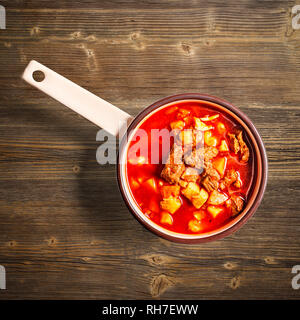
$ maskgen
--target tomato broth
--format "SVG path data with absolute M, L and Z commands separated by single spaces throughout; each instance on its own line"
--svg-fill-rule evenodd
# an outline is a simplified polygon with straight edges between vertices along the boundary
M 140 210 L 151 220 L 162 227 L 177 233 L 190 234 L 198 234 L 214 230 L 227 223 L 242 211 L 247 201 L 247 196 L 251 185 L 252 173 L 252 151 L 246 134 L 238 123 L 227 114 L 203 102 L 181 102 L 160 109 L 149 116 L 139 127 L 147 132 L 148 152 L 147 159 L 129 151 L 140 140 L 134 137 L 129 144 L 126 165 L 127 180 L 133 198 Z M 167 175 L 170 171 L 162 161 L 168 157 L 169 151 L 163 155 L 160 150 L 151 150 L 151 129 L 171 129 L 170 125 L 177 126 L 183 130 L 195 128 L 196 122 L 202 125 L 201 130 L 204 136 L 204 147 L 215 156 L 206 163 L 207 169 L 188 180 L 183 179 L 183 174 L 176 176 L 177 182 L 175 182 Z M 151 164 L 151 152 L 159 152 L 159 164 Z M 187 164 L 183 164 L 184 170 L 188 168 Z M 196 168 L 189 167 L 189 171 Z

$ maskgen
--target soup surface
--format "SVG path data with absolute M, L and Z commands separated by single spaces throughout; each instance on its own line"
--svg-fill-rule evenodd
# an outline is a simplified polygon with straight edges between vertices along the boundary
M 227 223 L 242 211 L 246 203 L 252 177 L 252 152 L 246 134 L 238 124 L 232 118 L 209 105 L 204 102 L 183 102 L 160 109 L 149 116 L 139 127 L 143 131 L 141 136 L 138 129 L 130 143 L 127 154 L 126 171 L 128 184 L 133 197 L 137 205 L 146 216 L 158 225 L 175 232 L 187 234 L 197 234 L 214 230 Z M 167 141 L 162 137 L 156 138 L 157 131 L 152 129 L 166 129 L 172 132 L 169 149 Z

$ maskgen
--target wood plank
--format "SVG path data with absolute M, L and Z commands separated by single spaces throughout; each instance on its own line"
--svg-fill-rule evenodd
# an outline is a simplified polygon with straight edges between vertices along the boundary
M 173 37 L 177 39 L 182 37 L 186 40 L 187 30 L 189 30 L 188 39 L 197 38 L 213 34 L 217 36 L 251 36 L 256 38 L 259 30 L 262 36 L 271 37 L 284 36 L 286 31 L 287 14 L 285 8 L 261 8 L 257 10 L 240 10 L 240 7 L 223 7 L 209 8 L 203 6 L 197 9 L 188 8 L 165 10 L 163 14 L 160 9 L 128 10 L 94 10 L 79 9 L 75 11 L 65 10 L 29 10 L 7 9 L 7 24 L 12 38 L 20 39 L 25 36 L 29 35 L 42 38 L 52 35 L 53 39 L 65 36 L 65 41 L 80 37 L 85 34 L 97 37 L 101 33 L 110 37 L 114 36 L 121 37 L 140 30 L 147 37 Z M 55 35 L 53 35 L 53 21 L 55 21 Z M 96 40 L 90 36 L 89 40 Z M 21 31 L 19 23 L 23 26 Z M 83 35 L 80 30 L 85 30 Z M 81 13 L 86 11 L 87 15 Z
M 0 2 L 7 8 L 7 29 L 0 31 L 0 180 L 0 262 L 7 269 L 7 290 L 0 292 L 0 299 L 245 299 L 299 299 L 299 292 L 291 287 L 291 268 L 300 263 L 300 228 L 299 207 L 300 173 L 300 118 L 300 32 L 291 29 L 291 9 L 296 3 L 290 0 L 264 1 L 253 0 L 229 1 L 131 1 L 125 0 L 105 1 L 32 1 L 5 0 Z M 198 245 L 177 244 L 159 238 L 140 225 L 126 208 L 118 189 L 115 165 L 99 166 L 95 158 L 97 148 L 100 144 L 96 139 L 97 127 L 25 83 L 19 77 L 30 59 L 36 59 L 133 115 L 157 100 L 169 95 L 186 92 L 200 92 L 222 97 L 235 104 L 253 120 L 266 145 L 269 162 L 269 179 L 266 193 L 261 205 L 251 220 L 238 232 L 220 241 Z

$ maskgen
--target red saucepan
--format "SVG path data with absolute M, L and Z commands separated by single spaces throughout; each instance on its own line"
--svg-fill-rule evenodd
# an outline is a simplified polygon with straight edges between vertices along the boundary
M 245 114 L 228 102 L 212 96 L 194 93 L 174 95 L 160 100 L 151 105 L 138 114 L 135 118 L 123 111 L 77 85 L 41 64 L 35 61 L 31 61 L 25 70 L 22 77 L 27 82 L 73 110 L 113 135 L 118 136 L 121 141 L 118 155 L 117 172 L 119 187 L 125 202 L 131 212 L 143 225 L 156 234 L 172 241 L 187 243 L 197 243 L 210 241 L 222 238 L 232 233 L 240 228 L 254 213 L 257 209 L 262 199 L 266 187 L 268 166 L 266 152 L 262 140 L 252 122 Z M 164 109 L 176 104 L 177 106 L 189 102 L 204 104 L 207 108 L 224 113 L 233 119 L 243 129 L 247 136 L 247 140 L 251 147 L 252 159 L 252 174 L 251 187 L 247 197 L 247 201 L 242 211 L 236 216 L 223 225 L 213 230 L 206 232 L 193 234 L 189 233 L 181 233 L 170 230 L 156 223 L 144 214 L 136 202 L 130 189 L 126 170 L 127 156 L 129 145 L 136 131 L 144 121 L 160 110 Z M 38 71 L 42 72 L 44 75 L 43 81 L 36 81 L 33 74 Z M 125 134 L 120 133 L 120 124 L 126 124 Z

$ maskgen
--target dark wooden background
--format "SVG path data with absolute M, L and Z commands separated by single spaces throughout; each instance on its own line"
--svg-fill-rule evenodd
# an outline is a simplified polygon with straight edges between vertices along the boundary
M 78 1 L 26 1 L 9 0 L 0 2 L 7 9 L 7 29 L 0 32 L 0 264 L 5 266 L 7 274 L 7 290 L 0 290 L 0 299 L 102 299 L 107 298 L 126 299 L 216 299 L 300 298 L 300 291 L 291 288 L 291 268 L 300 262 L 300 213 L 299 209 L 300 151 L 300 30 L 294 32 L 291 25 L 291 8 L 300 2 L 282 0 L 198 1 L 161 0 L 151 1 Z M 19 77 L 30 59 L 35 59 L 133 115 L 160 98 L 177 93 L 192 92 L 207 93 L 227 99 L 239 107 L 253 120 L 265 143 L 269 160 L 269 179 L 265 197 L 257 213 L 240 231 L 220 241 L 198 245 L 177 244 L 164 240 L 149 232 L 134 219 L 121 199 L 116 180 L 115 165 L 99 166 L 94 158 L 99 144 L 96 140 L 97 127 L 22 81 Z

